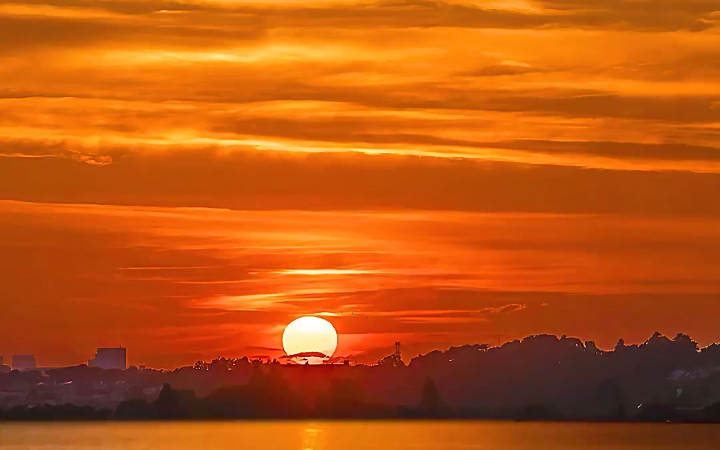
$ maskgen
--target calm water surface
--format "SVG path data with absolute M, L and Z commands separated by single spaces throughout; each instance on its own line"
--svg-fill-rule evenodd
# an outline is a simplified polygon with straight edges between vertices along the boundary
M 327 449 L 350 450 L 383 450 L 406 449 L 420 450 L 451 449 L 512 450 L 607 450 L 720 450 L 720 425 L 620 424 L 505 423 L 489 422 L 203 422 L 186 423 L 11 424 L 0 424 L 0 450 L 108 450 L 263 449 L 322 450 Z

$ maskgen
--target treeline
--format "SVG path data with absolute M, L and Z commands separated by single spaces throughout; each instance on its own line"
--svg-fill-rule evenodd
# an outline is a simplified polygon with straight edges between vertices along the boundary
M 541 404 L 503 410 L 491 410 L 465 407 L 453 408 L 447 405 L 434 382 L 429 377 L 424 380 L 418 404 L 411 406 L 392 406 L 365 401 L 351 380 L 335 380 L 328 391 L 311 403 L 305 402 L 302 396 L 292 391 L 282 377 L 271 371 L 254 375 L 248 385 L 222 388 L 203 398 L 198 398 L 192 390 L 175 389 L 166 383 L 155 401 L 150 402 L 140 399 L 133 399 L 122 402 L 114 411 L 70 404 L 54 405 L 19 406 L 0 412 L 0 421 L 100 421 L 205 420 L 223 419 L 244 420 L 262 419 L 270 420 L 309 419 L 480 419 L 565 421 L 582 420 L 609 421 L 711 422 L 720 424 L 720 402 L 704 408 L 679 409 L 669 404 L 651 404 L 638 409 L 635 414 L 628 416 L 622 413 L 600 417 L 567 416 L 547 405 Z
M 417 356 L 406 365 L 397 357 L 386 358 L 378 365 L 330 365 L 308 366 L 222 358 L 171 371 L 142 370 L 108 371 L 84 366 L 41 372 L 16 372 L 0 375 L 0 392 L 13 393 L 0 415 L 5 420 L 100 419 L 130 419 L 377 418 L 444 417 L 469 418 L 568 420 L 635 420 L 720 421 L 720 346 L 714 344 L 702 349 L 688 336 L 680 333 L 671 339 L 656 333 L 641 345 L 627 345 L 621 340 L 612 351 L 601 351 L 591 342 L 564 336 L 539 335 L 493 347 L 486 345 L 467 345 Z M 61 404 L 66 403 L 93 404 L 97 409 Z M 6 406 L 23 402 L 32 406 Z
M 304 418 L 349 419 L 355 418 L 374 419 L 422 417 L 450 417 L 451 413 L 442 400 L 433 382 L 427 379 L 418 405 L 413 407 L 396 407 L 365 401 L 358 388 L 352 381 L 340 379 L 333 380 L 328 390 L 311 402 L 307 402 L 305 397 L 292 390 L 277 370 L 257 370 L 249 384 L 222 388 L 205 397 L 197 397 L 194 391 L 185 389 L 176 389 L 165 383 L 156 400 L 151 402 L 141 399 L 131 399 L 120 403 L 114 411 L 70 404 L 52 405 L 17 406 L 6 411 L 0 411 L 0 420 L 17 421 L 88 420 L 159 420 L 222 419 L 295 419 Z
M 417 405 L 396 407 L 365 400 L 359 387 L 351 379 L 334 379 L 327 390 L 311 399 L 292 389 L 277 368 L 268 370 L 257 370 L 247 385 L 235 386 L 222 388 L 203 398 L 198 398 L 192 390 L 175 389 L 166 383 L 154 403 L 138 399 L 126 401 L 120 404 L 112 417 L 118 420 L 145 420 L 200 419 L 289 419 L 306 418 L 329 419 L 374 419 L 422 417 L 449 417 L 453 415 L 442 399 L 440 393 L 430 378 L 426 379 Z
M 91 406 L 80 406 L 69 404 L 53 405 L 43 404 L 28 406 L 29 405 L 16 406 L 5 411 L 0 410 L 0 420 L 11 421 L 87 421 L 108 420 L 113 417 L 113 411 L 109 409 L 98 409 Z

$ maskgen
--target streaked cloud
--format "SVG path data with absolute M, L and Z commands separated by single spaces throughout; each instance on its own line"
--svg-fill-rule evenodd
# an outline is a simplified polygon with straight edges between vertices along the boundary
M 173 208 L 24 203 L 0 201 L 0 232 L 6 237 L 0 245 L 0 281 L 5 286 L 4 299 L 14 307 L 3 317 L 5 325 L 0 333 L 4 347 L 28 346 L 27 351 L 46 352 L 45 339 L 62 331 L 68 345 L 91 351 L 93 346 L 121 342 L 134 348 L 136 360 L 165 361 L 169 364 L 191 363 L 190 357 L 213 357 L 219 351 L 240 355 L 249 351 L 248 344 L 276 347 L 284 324 L 301 315 L 314 314 L 330 317 L 342 335 L 365 335 L 365 339 L 341 341 L 342 353 L 349 354 L 387 345 L 389 335 L 402 335 L 404 341 L 420 349 L 466 342 L 492 341 L 495 334 L 517 336 L 544 331 L 584 333 L 609 346 L 619 334 L 641 338 L 653 327 L 671 330 L 681 325 L 704 342 L 712 338 L 715 326 L 697 317 L 701 308 L 682 309 L 686 300 L 710 305 L 719 286 L 717 219 L 634 218 L 612 215 L 521 214 L 432 211 L 345 212 L 289 211 L 236 211 L 202 208 Z M 623 328 L 621 323 L 606 331 L 607 323 L 594 317 L 617 313 L 635 325 Z M 669 307 L 678 322 L 666 322 Z M 56 363 L 67 362 L 59 352 Z M 191 341 L 180 336 L 199 336 Z
M 719 290 L 718 233 L 720 178 L 720 7 L 715 0 L 308 1 L 22 0 L 0 3 L 0 281 L 4 302 L 14 305 L 0 317 L 0 353 L 48 352 L 63 331 L 65 349 L 51 348 L 57 363 L 73 362 L 99 345 L 132 344 L 134 362 L 172 366 L 222 354 L 273 353 L 284 324 L 303 313 L 328 316 L 341 332 L 341 352 L 368 358 L 399 338 L 412 351 L 539 332 L 580 335 L 610 346 L 618 337 L 643 339 L 657 329 L 666 333 L 689 332 L 703 343 L 718 339 L 712 319 Z
M 366 155 L 350 152 L 319 153 L 271 152 L 254 149 L 230 152 L 206 147 L 189 150 L 174 148 L 152 152 L 125 152 L 112 155 L 113 163 L 109 165 L 92 165 L 65 158 L 0 158 L 0 197 L 17 200 L 153 206 L 190 206 L 258 210 L 300 209 L 305 210 L 344 210 L 405 209 L 507 212 L 590 213 L 714 216 L 720 214 L 720 206 L 714 200 L 720 184 L 720 175 L 680 171 L 595 170 L 579 167 L 392 155 Z M 564 143 L 553 143 L 546 147 L 568 152 L 572 147 Z M 544 144 L 516 143 L 516 146 Z M 680 166 L 679 162 L 671 160 L 671 166 Z

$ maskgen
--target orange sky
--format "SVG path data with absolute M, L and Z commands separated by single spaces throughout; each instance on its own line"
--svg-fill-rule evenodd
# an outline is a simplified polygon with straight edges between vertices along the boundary
M 316 2 L 285 1 L 21 0 L 0 3 L 0 333 L 0 354 L 34 352 L 41 365 L 75 364 L 88 360 L 97 346 L 126 345 L 131 363 L 171 367 L 215 356 L 279 355 L 282 327 L 300 314 L 323 314 L 341 333 L 338 352 L 367 362 L 392 351 L 394 340 L 401 340 L 407 355 L 460 343 L 494 342 L 542 332 L 575 335 L 610 348 L 618 338 L 642 341 L 654 331 L 689 333 L 704 345 L 720 339 L 716 321 L 720 306 L 720 6 L 716 0 L 560 0 Z

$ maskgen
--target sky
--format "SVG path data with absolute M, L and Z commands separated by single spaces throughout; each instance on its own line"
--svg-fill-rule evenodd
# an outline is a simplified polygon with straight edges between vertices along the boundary
M 43 367 L 87 362 L 97 346 L 127 346 L 130 363 L 171 368 L 221 356 L 280 357 L 282 328 L 296 317 L 315 314 L 331 321 L 340 334 L 337 355 L 368 363 L 393 352 L 399 340 L 406 360 L 419 353 L 466 343 L 497 343 L 539 333 L 577 336 L 611 349 L 618 339 L 641 343 L 653 333 L 688 333 L 704 345 L 720 340 L 720 100 L 720 4 L 715 0 L 286 1 L 18 0 L 0 6 L 0 354 L 34 353 Z

